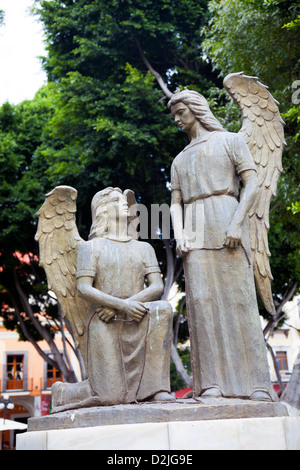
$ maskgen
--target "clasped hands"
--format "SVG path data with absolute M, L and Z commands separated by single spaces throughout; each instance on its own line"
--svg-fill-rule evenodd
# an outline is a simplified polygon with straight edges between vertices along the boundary
M 95 310 L 99 318 L 99 319 L 106 323 L 109 323 L 119 310 L 120 311 L 127 314 L 131 319 L 139 323 L 149 311 L 149 309 L 145 303 L 136 301 L 129 298 L 121 301 L 121 308 L 116 309 L 109 307 L 104 307 L 102 306 Z

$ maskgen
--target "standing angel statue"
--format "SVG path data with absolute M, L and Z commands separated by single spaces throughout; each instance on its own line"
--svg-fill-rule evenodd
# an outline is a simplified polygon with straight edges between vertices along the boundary
M 211 112 L 205 98 L 195 91 L 185 90 L 174 94 L 168 104 L 177 126 L 188 135 L 190 142 L 174 160 L 171 169 L 171 183 L 172 197 L 171 212 L 178 253 L 183 258 L 187 300 L 187 310 L 191 344 L 191 355 L 194 385 L 193 396 L 210 397 L 236 397 L 268 401 L 276 400 L 270 380 L 266 348 L 258 311 L 255 284 L 267 311 L 274 314 L 271 286 L 272 275 L 270 270 L 268 240 L 270 199 L 276 194 L 277 181 L 282 170 L 281 161 L 284 140 L 283 123 L 276 102 L 263 84 L 255 77 L 246 76 L 242 73 L 229 74 L 224 81 L 224 87 L 238 104 L 242 113 L 243 125 L 238 133 L 227 132 Z
M 45 269 L 49 287 L 56 295 L 64 315 L 71 327 L 76 346 L 80 349 L 86 365 L 87 379 L 75 384 L 56 382 L 52 388 L 53 412 L 88 406 L 125 404 L 140 401 L 168 401 L 173 399 L 170 393 L 170 354 L 172 327 L 172 307 L 168 302 L 159 300 L 163 291 L 163 282 L 154 250 L 149 243 L 138 241 L 135 228 L 137 224 L 135 195 L 131 190 L 122 191 L 118 188 L 107 188 L 97 193 L 92 200 L 92 225 L 88 241 L 84 241 L 79 235 L 75 221 L 77 190 L 67 186 L 58 186 L 46 196 L 46 200 L 38 212 L 39 222 L 36 236 L 40 249 L 40 263 Z

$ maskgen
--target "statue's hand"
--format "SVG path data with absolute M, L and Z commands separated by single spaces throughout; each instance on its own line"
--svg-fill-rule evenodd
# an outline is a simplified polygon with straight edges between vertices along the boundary
M 116 310 L 108 307 L 101 307 L 96 310 L 97 316 L 98 314 L 99 319 L 106 323 L 109 323 L 112 318 L 117 314 Z
M 231 223 L 227 231 L 225 240 L 224 245 L 231 248 L 235 248 L 239 246 L 241 243 L 242 229 L 240 225 L 235 223 Z
M 144 303 L 128 299 L 124 301 L 124 308 L 121 310 L 125 313 L 131 318 L 136 321 L 139 322 L 141 321 L 149 310 L 149 309 Z
M 179 255 L 177 256 L 184 257 L 188 252 L 190 247 L 189 242 L 186 238 L 182 238 L 177 240 L 176 249 L 176 253 Z

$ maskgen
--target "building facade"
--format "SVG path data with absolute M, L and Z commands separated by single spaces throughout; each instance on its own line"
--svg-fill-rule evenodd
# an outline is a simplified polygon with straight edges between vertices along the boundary
M 13 410 L 7 410 L 6 417 L 8 419 L 27 423 L 28 417 L 38 417 L 46 415 L 51 411 L 51 387 L 54 382 L 63 379 L 59 370 L 49 365 L 38 353 L 34 346 L 29 342 L 19 341 L 19 335 L 15 332 L 6 330 L 3 325 L 0 318 L 0 401 L 4 394 L 8 394 L 11 401 L 14 405 Z M 15 445 L 15 435 L 17 431 L 6 431 L 2 433 L 2 449 L 12 449 Z M 77 359 L 69 345 L 68 352 L 73 367 L 77 376 L 80 377 L 79 365 Z M 51 352 L 46 341 L 40 341 L 39 346 L 45 353 L 51 357 Z M 61 335 L 58 334 L 55 341 L 59 350 L 62 355 L 64 350 Z M 3 417 L 4 412 L 0 410 L 0 417 Z M 69 334 L 69 340 L 72 340 Z
M 37 417 L 47 415 L 51 410 L 51 387 L 54 382 L 63 379 L 59 371 L 48 364 L 38 353 L 31 343 L 20 341 L 17 333 L 5 329 L 0 318 L 0 395 L 7 394 L 14 405 L 13 409 L 7 411 L 6 418 L 26 423 L 29 417 Z M 300 350 L 300 295 L 285 305 L 285 320 L 281 328 L 276 329 L 268 339 L 270 345 L 275 355 L 282 383 L 286 385 L 289 380 L 297 357 Z M 2 448 L 7 449 L 13 449 L 15 445 L 15 436 L 17 431 L 4 431 L 2 435 Z M 268 357 L 273 385 L 275 390 L 279 390 L 278 380 L 270 353 L 268 353 Z M 70 346 L 68 349 L 68 354 L 77 377 L 80 377 L 80 370 L 78 361 Z M 40 341 L 39 346 L 45 353 L 51 355 L 47 341 Z M 61 336 L 57 334 L 56 341 L 59 350 L 63 353 L 63 344 Z M 3 411 L 0 411 L 0 418 L 3 417 Z M 70 336 L 67 332 L 68 339 L 72 341 Z M 175 396 L 183 395 L 178 392 Z M 185 389 L 185 393 L 191 389 Z
M 275 356 L 281 379 L 284 386 L 288 383 L 293 370 L 294 364 L 300 351 L 300 295 L 294 297 L 292 301 L 285 303 L 284 310 L 285 315 L 283 324 L 272 333 L 268 339 L 268 342 L 272 348 L 273 352 Z M 271 355 L 268 352 L 268 357 L 271 373 L 271 377 L 275 390 L 279 389 L 278 381 Z

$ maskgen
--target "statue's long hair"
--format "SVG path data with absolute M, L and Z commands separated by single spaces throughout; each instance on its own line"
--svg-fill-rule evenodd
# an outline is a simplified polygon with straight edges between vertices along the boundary
M 118 188 L 109 187 L 96 193 L 92 200 L 91 206 L 92 216 L 92 225 L 90 230 L 89 239 L 97 238 L 102 237 L 107 233 L 108 229 L 108 213 L 107 208 L 109 197 L 112 191 L 119 191 L 122 195 L 122 189 Z
M 170 110 L 172 106 L 180 102 L 184 103 L 189 108 L 196 118 L 208 131 L 219 131 L 226 132 L 226 131 L 221 124 L 215 117 L 211 111 L 208 104 L 207 100 L 203 96 L 197 92 L 193 90 L 184 90 L 174 94 L 168 103 L 168 107 Z

